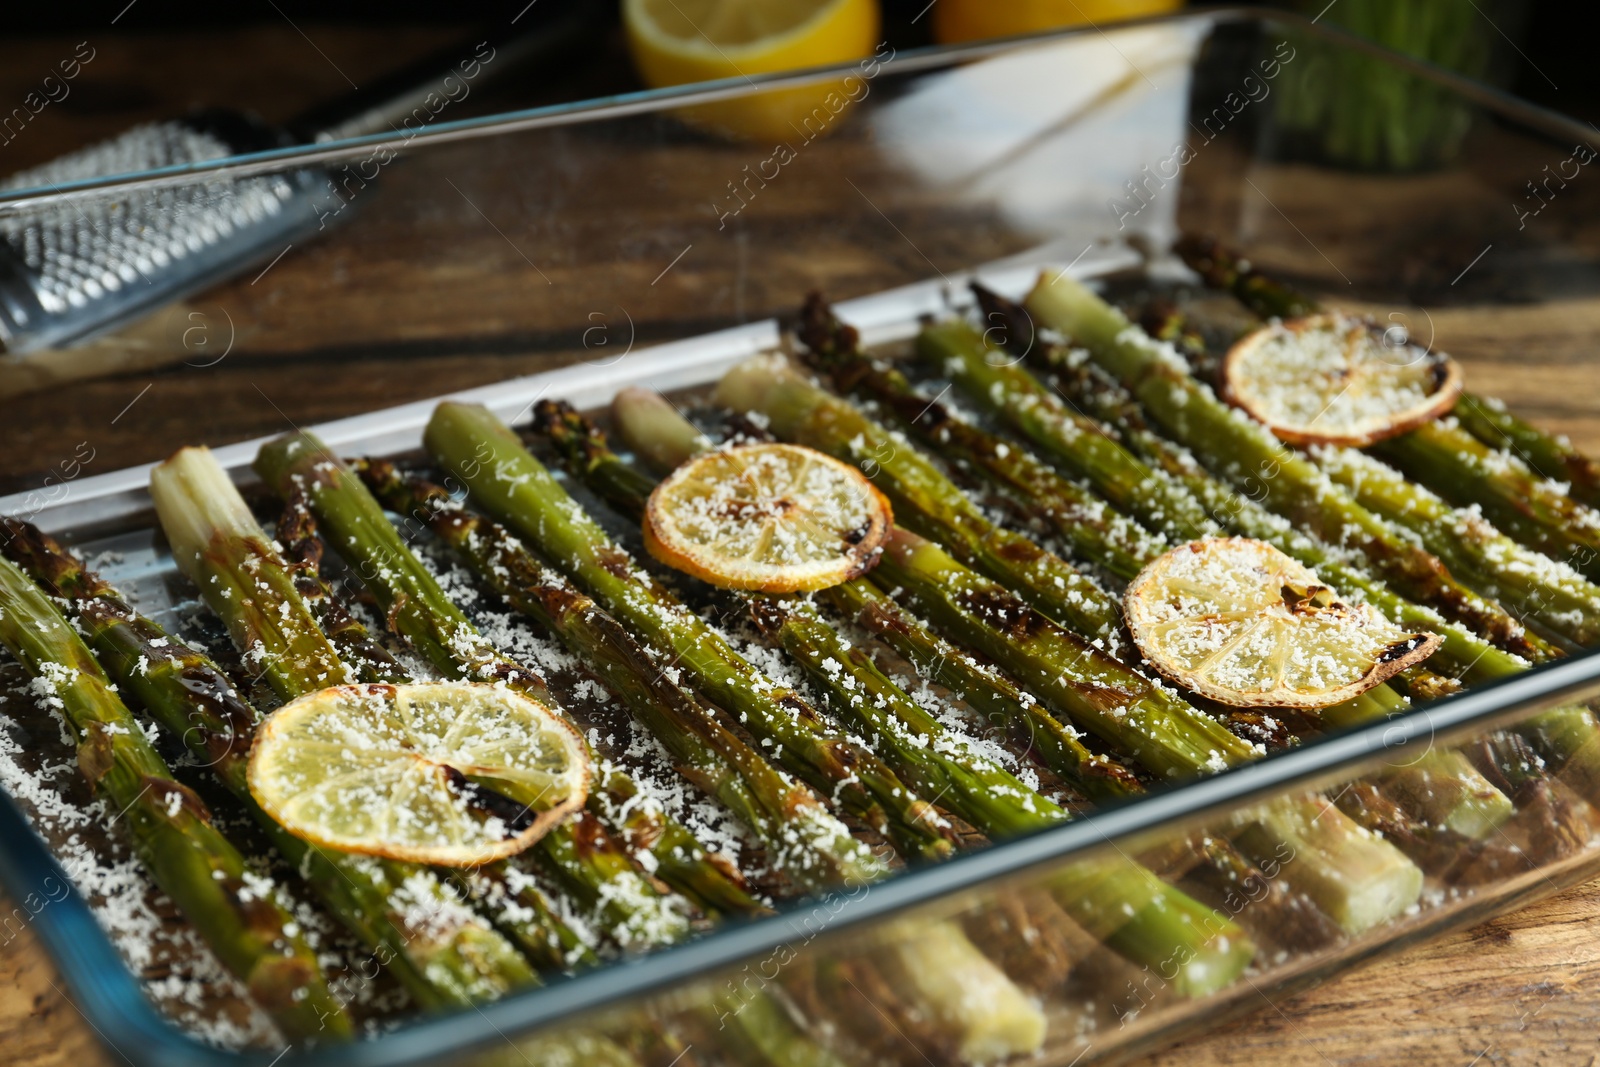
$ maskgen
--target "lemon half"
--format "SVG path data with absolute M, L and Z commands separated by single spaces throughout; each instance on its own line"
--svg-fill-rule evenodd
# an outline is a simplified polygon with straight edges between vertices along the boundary
M 877 0 L 624 0 L 623 15 L 630 52 L 642 80 L 652 88 L 793 70 L 870 57 L 881 42 Z M 866 94 L 866 77 L 862 75 L 783 89 L 772 89 L 735 99 L 681 109 L 678 114 L 691 123 L 734 138 L 789 144 L 793 147 L 832 132 L 848 107 Z
M 1023 34 L 1064 27 L 1091 25 L 1095 26 L 1174 11 L 1182 7 L 1182 0 L 937 0 L 932 9 L 934 35 L 939 42 L 950 43 Z

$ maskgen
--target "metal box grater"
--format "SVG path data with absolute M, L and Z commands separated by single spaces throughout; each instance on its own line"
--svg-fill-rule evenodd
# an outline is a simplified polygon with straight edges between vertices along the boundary
M 69 202 L 21 216 L 0 216 L 0 346 L 12 353 L 66 346 L 113 329 L 157 307 L 198 291 L 259 259 L 272 256 L 301 235 L 320 226 L 315 200 L 325 180 L 318 171 L 301 170 L 287 173 L 139 190 L 122 195 Z M 68 182 L 217 159 L 264 146 L 271 132 L 238 116 L 217 113 L 186 120 L 149 123 L 3 180 L 0 189 L 52 188 Z

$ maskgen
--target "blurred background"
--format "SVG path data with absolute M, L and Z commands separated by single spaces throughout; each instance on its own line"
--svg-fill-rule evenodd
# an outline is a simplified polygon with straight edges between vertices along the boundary
M 891 109 L 887 91 L 872 102 L 900 127 L 880 136 L 844 115 L 757 209 L 746 212 L 730 179 L 771 164 L 774 142 L 812 143 L 780 93 L 699 108 L 674 120 L 501 139 L 385 169 L 368 194 L 360 177 L 274 188 L 300 232 L 268 227 L 228 261 L 214 227 L 167 237 L 183 285 L 158 293 L 164 273 L 108 254 L 102 235 L 138 244 L 157 228 L 119 215 L 104 225 L 66 205 L 47 226 L 0 218 L 0 493 L 30 488 L 89 434 L 118 434 L 117 465 L 158 458 L 175 443 L 230 441 L 592 357 L 622 329 L 629 344 L 686 336 L 786 309 L 808 285 L 829 284 L 841 297 L 995 258 L 1082 227 L 1118 233 L 1104 208 L 1142 161 L 1162 159 L 1194 100 L 1220 100 L 1236 86 L 1142 76 L 1173 58 L 1159 40 L 1135 61 L 1098 28 L 1183 8 L 1176 0 L 506 0 L 490 3 L 100 0 L 10 6 L 0 36 L 0 193 L 160 162 L 207 158 L 343 133 L 397 130 L 668 85 L 883 57 L 933 45 L 1078 25 L 1084 40 L 1024 76 L 1036 99 L 974 78 Z M 1285 164 L 1272 204 L 1328 233 L 1280 267 L 1310 276 L 1333 254 L 1358 287 L 1392 274 L 1419 303 L 1557 284 L 1508 258 L 1513 237 L 1564 243 L 1567 227 L 1588 216 L 1585 184 L 1523 232 L 1514 208 L 1536 166 L 1486 140 L 1453 178 L 1472 119 L 1460 101 L 1358 52 L 1302 41 L 1307 57 L 1285 67 L 1270 109 L 1253 108 L 1186 178 L 1183 196 L 1199 218 L 1246 217 L 1264 234 L 1278 221 L 1277 207 L 1234 203 L 1246 159 Z M 1600 122 L 1600 69 L 1566 6 L 1547 0 L 1287 0 L 1280 6 L 1465 74 L 1584 121 Z M 1324 210 L 1326 189 L 1296 163 L 1329 169 L 1366 190 L 1346 215 Z M 1451 281 L 1483 246 L 1482 228 L 1502 228 L 1506 271 Z M 147 302 L 97 322 L 80 312 L 112 307 L 107 259 Z M 1089 97 L 1122 77 L 1150 97 L 1144 112 Z M 1019 152 L 1035 152 L 1033 185 L 985 186 Z M 30 285 L 60 313 L 62 331 L 38 331 L 41 307 L 7 302 Z M 178 129 L 128 148 L 124 134 L 146 122 Z M 62 272 L 42 288 L 34 264 L 53 249 Z M 1136 219 L 1145 231 L 1177 211 L 1174 197 Z M 1207 69 L 1233 70 L 1226 40 L 1217 42 Z M 160 211 L 168 221 L 210 209 L 199 200 Z M 427 108 L 419 101 L 445 70 L 455 72 Z M 1092 206 L 1092 220 L 1068 218 L 1069 198 Z M 1452 200 L 1463 182 L 1488 200 Z
M 250 0 L 232 5 L 179 0 L 98 0 L 67 5 L 10 5 L 0 37 L 0 178 L 143 121 L 173 117 L 198 106 L 252 111 L 271 123 L 285 122 L 487 27 L 581 24 L 567 48 L 477 93 L 453 114 L 462 116 L 625 92 L 693 73 L 639 60 L 619 5 L 611 0 L 518 0 L 462 6 L 423 0 L 330 3 L 305 0 Z M 1573 5 L 1548 0 L 1297 0 L 1278 4 L 1509 89 L 1518 95 L 1581 119 L 1600 121 L 1600 66 L 1593 62 L 1593 42 L 1572 25 Z M 840 26 L 837 34 L 775 61 L 766 70 L 860 57 L 884 40 L 899 51 L 945 41 L 1004 35 L 1064 25 L 1101 24 L 1183 8 L 1176 0 L 854 0 L 850 6 L 879 12 L 882 34 L 863 44 L 860 19 Z M 779 25 L 823 4 L 763 1 L 751 5 Z M 95 54 L 70 81 L 60 78 L 59 63 L 81 41 Z M 687 12 L 719 7 L 703 0 L 678 6 Z M 43 85 L 54 74 L 60 85 Z

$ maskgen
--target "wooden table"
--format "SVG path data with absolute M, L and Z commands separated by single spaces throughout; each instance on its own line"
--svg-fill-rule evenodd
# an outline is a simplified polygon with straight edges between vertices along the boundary
M 180 442 L 219 443 L 541 368 L 586 355 L 578 341 L 591 313 L 612 307 L 565 309 L 562 330 L 493 351 L 476 350 L 459 335 L 417 340 L 403 368 L 360 348 L 360 331 L 381 326 L 384 309 L 341 287 L 341 279 L 364 268 L 356 253 L 396 253 L 357 244 L 308 251 L 286 262 L 272 287 L 233 282 L 205 299 L 237 310 L 249 329 L 241 351 L 219 367 L 122 374 L 64 391 L 0 403 L 8 440 L 0 460 L 0 492 L 29 487 L 80 439 L 91 439 L 111 467 L 158 458 Z M 1600 1021 L 1600 886 L 1589 885 L 1339 979 L 1145 1061 L 1152 1066 L 1300 1062 L 1438 1065 L 1600 1062 L 1595 1022 Z M 255 103 L 276 120 L 437 44 L 446 32 L 430 28 L 389 31 L 380 38 L 335 26 L 278 26 L 222 32 L 105 39 L 71 99 L 0 149 L 0 172 L 9 172 L 141 119 L 172 114 L 191 101 Z M 1470 360 L 1475 383 L 1568 432 L 1592 450 L 1600 447 L 1600 426 L 1587 359 L 1600 319 L 1593 305 L 1575 305 L 1556 322 L 1536 308 L 1525 317 L 1442 316 L 1440 341 Z M 100 1047 L 26 930 L 0 954 L 0 1050 L 18 1067 L 90 1066 L 121 1061 Z M 705 308 L 734 302 L 757 310 L 773 303 L 770 293 L 693 288 L 704 279 L 690 270 L 668 301 L 645 305 L 659 330 L 686 329 Z M 0 101 L 21 97 L 36 74 L 73 50 L 74 40 L 8 42 L 0 74 Z M 284 309 L 352 319 L 343 349 L 306 352 L 273 325 Z M 930 257 L 953 265 L 985 258 L 984 249 L 952 240 L 947 246 L 895 247 L 903 262 L 861 268 L 861 292 L 879 275 L 921 277 Z M 1533 379 L 1500 342 L 1498 327 L 1513 337 L 1543 331 L 1549 343 L 1544 379 Z M 533 276 L 491 232 L 461 256 L 500 256 L 519 287 Z M 797 294 L 809 275 L 800 265 L 777 263 L 768 284 L 772 294 Z M 645 293 L 674 248 L 643 250 L 634 279 Z M 814 187 L 797 177 L 792 199 L 774 210 L 815 219 Z M 1275 204 L 1303 222 L 1316 213 L 1295 211 L 1294 197 L 1315 192 L 1292 180 L 1273 192 Z M 749 155 L 706 150 L 717 177 Z M 615 86 L 606 79 L 572 74 L 568 83 L 588 92 Z M 291 74 L 262 86 L 267 57 L 279 57 Z M 601 48 L 602 65 L 615 72 L 618 50 L 614 40 Z M 544 264 L 581 279 L 584 262 Z M 849 260 L 826 266 L 835 276 L 851 274 Z M 1574 210 L 1594 201 L 1574 194 Z M 537 285 L 518 290 L 540 300 Z

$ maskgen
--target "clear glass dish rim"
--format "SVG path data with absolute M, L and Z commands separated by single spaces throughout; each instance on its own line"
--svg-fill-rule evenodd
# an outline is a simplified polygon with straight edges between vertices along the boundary
M 138 1067 L 239 1067 L 246 1064 L 311 1067 L 399 1067 L 470 1050 L 691 981 L 710 972 L 771 951 L 795 938 L 794 916 L 828 905 L 833 914 L 823 938 L 837 938 L 853 927 L 1037 871 L 1118 842 L 1206 820 L 1294 789 L 1309 789 L 1386 755 L 1398 760 L 1438 744 L 1448 745 L 1600 685 L 1600 648 L 1439 700 L 1405 716 L 1327 735 L 1311 744 L 1121 804 L 1108 806 L 1057 828 L 995 844 L 982 851 L 907 871 L 854 897 L 839 894 L 795 902 L 767 919 L 730 923 L 694 941 L 568 977 L 477 1007 L 409 1021 L 384 1035 L 285 1055 L 218 1049 L 180 1030 L 151 1005 L 76 889 L 38 911 L 32 928 L 60 969 L 84 1018 L 104 1041 Z M 0 882 L 15 901 L 51 876 L 70 887 L 71 881 L 11 798 L 0 791 Z
M 1295 788 L 1310 788 L 1386 754 L 1396 757 L 1487 730 L 1600 684 L 1600 648 L 1434 702 L 1401 718 L 1325 735 L 1312 744 L 1122 804 L 1107 806 L 1066 825 L 904 873 L 855 898 L 806 898 L 762 920 L 730 923 L 695 941 L 530 989 L 472 1009 L 416 1019 L 377 1037 L 289 1054 L 218 1049 L 180 1030 L 152 1005 L 75 888 L 34 915 L 30 926 L 58 967 L 82 1015 L 102 1041 L 139 1067 L 237 1067 L 244 1064 L 317 1067 L 397 1067 L 464 1052 L 677 985 L 773 949 L 794 937 L 793 916 L 840 900 L 824 937 L 965 891 L 997 884 L 1113 843 L 1216 816 Z M 759 89 L 823 80 L 857 68 L 850 62 L 806 71 L 638 93 L 444 123 L 406 141 L 379 135 L 221 158 L 201 165 L 168 168 L 0 195 L 0 217 L 63 201 L 191 181 L 203 174 L 237 177 L 339 161 L 385 145 L 409 148 L 619 117 L 752 94 Z M 1411 70 L 1490 110 L 1548 136 L 1591 139 L 1584 124 L 1483 84 L 1284 11 L 1245 4 L 1195 9 L 1118 26 L 1256 21 L 1291 26 Z M 8 793 L 0 792 L 0 882 L 17 906 L 50 877 L 73 884 Z M 909 51 L 884 64 L 900 73 L 936 69 L 1049 41 L 1102 32 L 1087 28 Z

